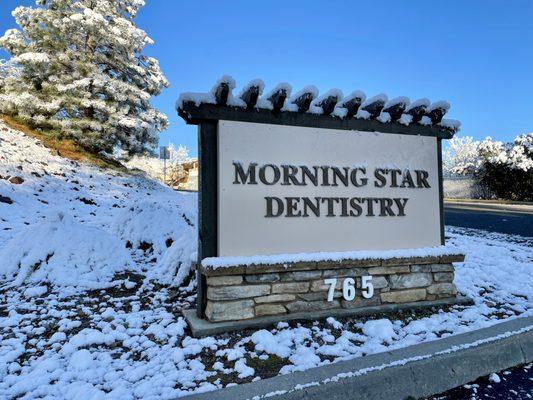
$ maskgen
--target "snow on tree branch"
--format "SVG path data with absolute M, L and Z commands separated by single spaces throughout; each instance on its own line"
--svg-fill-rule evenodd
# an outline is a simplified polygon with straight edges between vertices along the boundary
M 526 172 L 533 169 L 533 133 L 518 135 L 512 143 L 504 143 L 500 141 L 494 141 L 490 136 L 481 141 L 474 141 L 472 137 L 463 137 L 457 136 L 448 141 L 449 147 L 444 153 L 443 159 L 445 172 L 450 174 L 465 175 L 474 174 L 479 172 L 489 164 L 497 166 L 505 167 Z
M 478 153 L 479 141 L 474 141 L 472 137 L 466 136 L 464 137 L 456 136 L 448 141 L 449 148 L 444 152 L 443 165 L 445 172 L 450 174 L 465 175 L 474 173 L 477 169 L 479 167 L 480 161 Z

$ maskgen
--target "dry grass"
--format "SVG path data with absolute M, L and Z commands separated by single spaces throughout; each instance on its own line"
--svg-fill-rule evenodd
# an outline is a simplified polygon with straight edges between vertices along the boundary
M 44 146 L 52 150 L 52 153 L 77 162 L 89 164 L 97 166 L 101 168 L 108 168 L 124 172 L 130 172 L 120 162 L 102 155 L 93 153 L 76 144 L 75 142 L 69 139 L 60 139 L 54 134 L 36 130 L 31 128 L 12 117 L 0 114 L 0 118 L 11 128 L 22 132 L 26 135 L 40 140 Z

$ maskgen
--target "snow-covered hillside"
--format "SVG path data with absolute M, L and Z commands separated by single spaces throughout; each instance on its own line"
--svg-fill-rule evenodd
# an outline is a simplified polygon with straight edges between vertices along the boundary
M 146 273 L 161 283 L 180 283 L 188 275 L 192 257 L 195 257 L 195 222 L 196 196 L 192 194 L 180 194 L 143 176 L 103 170 L 54 155 L 37 140 L 26 136 L 0 122 L 0 261 L 0 279 L 19 286 L 23 282 L 47 282 L 59 286 L 74 286 L 78 289 L 94 289 L 111 285 L 115 274 L 129 270 Z
M 407 312 L 365 319 L 347 318 L 301 323 L 281 323 L 267 329 L 195 339 L 191 336 L 182 314 L 183 309 L 193 307 L 195 302 L 194 280 L 189 273 L 191 260 L 195 258 L 196 228 L 196 195 L 177 193 L 147 178 L 80 165 L 52 154 L 38 142 L 0 124 L 0 399 L 172 399 L 192 393 L 216 389 L 423 342 L 491 325 L 504 320 L 533 314 L 533 240 L 466 229 L 447 228 L 448 244 L 466 250 L 467 260 L 457 265 L 456 280 L 459 291 L 473 298 L 475 305 L 450 307 L 420 312 Z

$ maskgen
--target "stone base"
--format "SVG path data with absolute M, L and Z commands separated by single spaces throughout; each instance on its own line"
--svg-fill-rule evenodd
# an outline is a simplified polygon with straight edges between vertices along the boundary
M 454 276 L 454 267 L 452 263 L 464 261 L 464 254 L 447 254 L 438 256 L 385 258 L 349 259 L 333 261 L 313 261 L 278 264 L 238 265 L 215 268 L 200 266 L 200 271 L 206 278 L 206 299 L 205 318 L 211 322 L 236 321 L 258 318 L 268 316 L 279 316 L 285 318 L 294 314 L 309 313 L 314 317 L 327 310 L 348 310 L 380 306 L 389 304 L 398 305 L 402 304 L 455 298 L 457 291 L 453 282 Z M 348 278 L 355 279 L 355 299 L 347 301 L 344 296 L 343 282 Z M 371 277 L 373 288 L 373 297 L 364 299 L 363 277 Z M 328 290 L 330 286 L 324 281 L 333 278 L 337 279 L 332 299 L 328 300 Z
M 195 309 L 184 310 L 183 314 L 191 329 L 193 337 L 202 337 L 220 333 L 269 327 L 279 322 L 315 320 L 326 318 L 331 316 L 334 317 L 366 316 L 378 313 L 391 313 L 411 309 L 425 309 L 435 307 L 439 307 L 457 305 L 472 305 L 473 301 L 467 297 L 461 296 L 438 300 L 421 301 L 399 304 L 391 304 L 345 309 L 335 309 L 318 311 L 311 313 L 305 312 L 282 315 L 268 316 L 259 317 L 251 319 L 236 321 L 212 322 L 198 318 L 197 314 Z

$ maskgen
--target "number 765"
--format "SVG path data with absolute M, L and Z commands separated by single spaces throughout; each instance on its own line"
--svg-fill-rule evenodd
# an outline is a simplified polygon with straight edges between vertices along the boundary
M 345 278 L 343 282 L 342 289 L 342 294 L 344 299 L 348 301 L 353 300 L 356 296 L 356 282 L 354 278 Z M 368 299 L 373 297 L 374 293 L 374 287 L 372 283 L 372 276 L 361 276 L 361 291 L 362 297 Z M 327 300 L 328 302 L 333 301 L 334 297 L 335 289 L 337 282 L 337 278 L 329 278 L 324 280 L 324 284 L 329 285 Z

